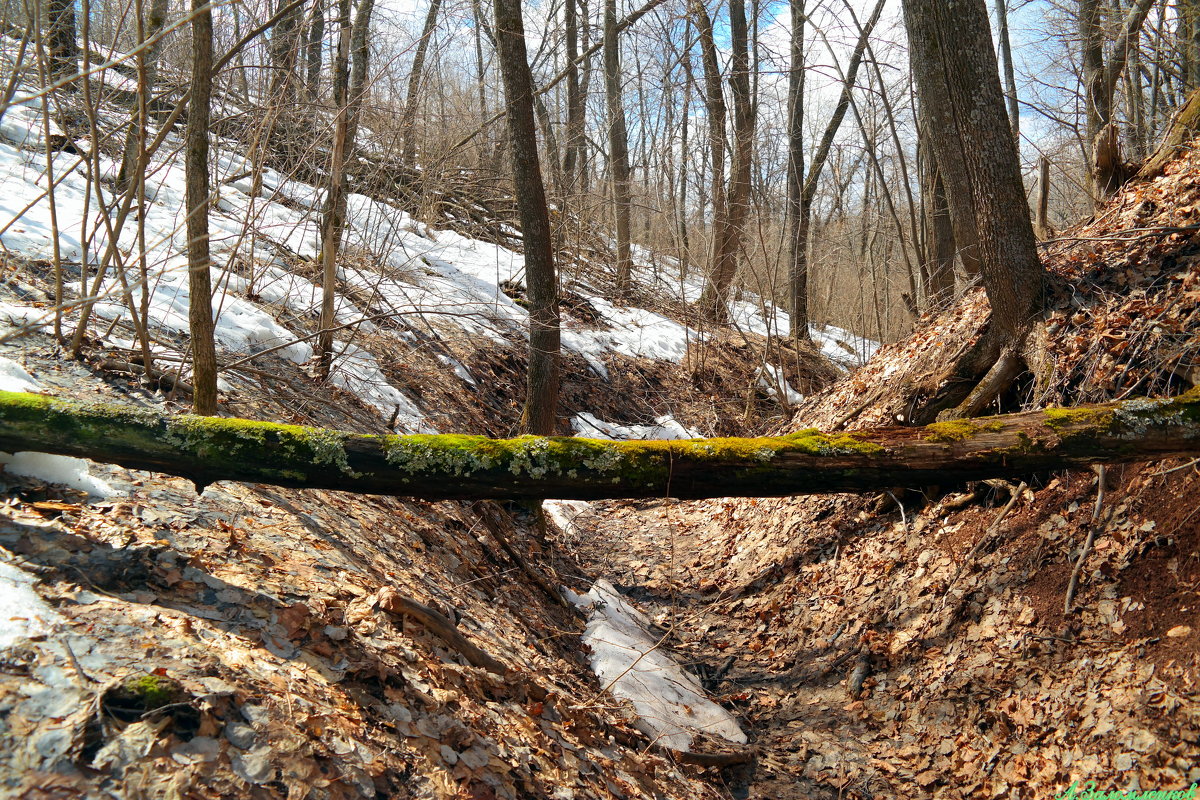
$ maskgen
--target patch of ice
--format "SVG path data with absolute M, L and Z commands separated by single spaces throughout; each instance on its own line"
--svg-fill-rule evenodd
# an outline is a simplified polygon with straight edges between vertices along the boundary
M 573 604 L 590 612 L 582 640 L 591 649 L 590 664 L 606 690 L 632 704 L 638 716 L 637 727 L 661 745 L 681 752 L 690 749 L 695 732 L 705 732 L 743 745 L 748 739 L 730 713 L 707 698 L 698 680 L 679 666 L 661 647 L 661 641 L 648 634 L 649 620 L 623 598 L 608 581 L 599 580 L 585 596 L 563 590 Z
M 615 423 L 606 422 L 587 412 L 583 412 L 571 418 L 572 429 L 577 435 L 590 438 L 620 440 L 677 440 L 702 438 L 701 434 L 684 426 L 668 415 L 656 417 L 654 425 L 622 425 Z
M 8 649 L 17 639 L 48 634 L 63 620 L 33 589 L 34 577 L 7 563 L 0 562 L 0 649 Z

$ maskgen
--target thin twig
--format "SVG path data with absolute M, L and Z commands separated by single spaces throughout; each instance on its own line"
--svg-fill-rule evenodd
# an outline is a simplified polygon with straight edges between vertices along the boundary
M 1079 578 L 1083 564 L 1090 554 L 1099 526 L 1097 522 L 1100 516 L 1101 510 L 1105 495 L 1105 484 L 1106 470 L 1105 466 L 1101 465 L 1096 468 L 1098 487 L 1096 501 L 1089 528 L 1089 532 L 1079 557 L 1074 567 L 1068 586 L 1064 603 L 1064 615 L 1069 615 L 1071 611 L 1071 606 L 1077 591 Z

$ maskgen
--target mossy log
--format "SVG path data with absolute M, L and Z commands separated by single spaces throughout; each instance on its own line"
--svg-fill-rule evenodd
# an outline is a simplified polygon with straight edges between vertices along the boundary
M 0 392 L 0 451 L 28 450 L 76 456 L 190 478 L 199 487 L 225 480 L 435 499 L 526 498 L 596 499 L 600 498 L 758 496 L 865 491 L 904 486 L 943 485 L 988 478 L 1015 477 L 1046 470 L 1200 454 L 1200 389 L 1170 400 L 1134 399 L 1108 405 L 1037 411 L 903 428 L 831 434 L 808 430 L 780 437 L 703 439 L 680 441 L 615 441 L 562 437 L 525 437 L 503 440 L 463 435 L 368 435 L 239 419 L 166 414 L 123 406 L 80 402 L 32 394 Z

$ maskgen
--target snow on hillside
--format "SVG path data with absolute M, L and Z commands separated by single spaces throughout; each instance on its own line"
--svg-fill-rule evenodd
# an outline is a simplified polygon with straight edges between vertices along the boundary
M 401 432 L 432 432 L 419 405 L 384 376 L 376 354 L 351 341 L 354 330 L 404 338 L 406 332 L 384 331 L 371 321 L 389 317 L 438 336 L 513 342 L 527 337 L 528 313 L 502 289 L 522 285 L 524 258 L 505 247 L 427 226 L 383 202 L 352 193 L 345 241 L 348 251 L 367 257 L 347 260 L 338 271 L 349 295 L 337 298 L 338 336 L 331 380 L 375 408 Z M 320 306 L 321 288 L 297 271 L 297 266 L 318 259 L 322 190 L 266 169 L 258 196 L 252 196 L 251 165 L 234 141 L 213 141 L 214 203 L 210 219 L 217 347 L 233 358 L 272 350 L 298 364 L 310 360 L 314 349 L 288 318 L 314 319 Z M 82 156 L 60 151 L 52 160 L 60 256 L 68 271 L 87 263 L 86 287 L 76 280 L 68 290 L 95 297 L 93 334 L 112 344 L 129 344 L 128 336 L 113 325 L 128 318 L 121 284 L 132 285 L 136 303 L 140 295 L 137 223 L 132 218 L 117 232 L 116 259 L 109 253 L 109 226 L 96 209 L 120 201 L 112 186 L 119 162 L 105 154 L 98 156 L 104 180 L 89 185 Z M 43 139 L 42 100 L 35 97 L 8 107 L 0 124 L 0 244 L 10 253 L 48 262 L 53 256 L 53 231 Z M 177 154 L 154 162 L 147 174 L 147 205 L 141 212 L 147 251 L 149 319 L 155 331 L 186 335 L 189 298 L 186 267 L 185 186 L 179 136 L 170 135 L 162 150 Z M 616 306 L 599 296 L 584 297 L 599 316 L 600 325 L 567 324 L 563 331 L 563 347 L 582 356 L 597 375 L 607 377 L 606 355 L 613 353 L 679 363 L 703 332 L 644 308 Z M 838 329 L 813 327 L 812 336 L 828 357 L 847 367 L 867 361 L 876 345 Z M 740 328 L 765 336 L 787 330 L 787 315 L 751 297 L 731 304 L 732 317 Z M 703 286 L 695 276 L 680 281 L 674 261 L 659 257 L 654 271 L 640 267 L 640 278 L 687 301 L 696 300 Z M 8 328 L 43 321 L 40 311 L 5 303 L 0 320 Z M 469 387 L 475 379 L 462 364 L 445 356 L 441 359 Z M 103 283 L 94 283 L 95 267 L 111 260 Z M 179 359 L 184 354 L 166 347 L 161 352 Z M 85 153 L 91 144 L 80 140 L 75 146 Z M 114 266 L 124 263 L 123 280 Z

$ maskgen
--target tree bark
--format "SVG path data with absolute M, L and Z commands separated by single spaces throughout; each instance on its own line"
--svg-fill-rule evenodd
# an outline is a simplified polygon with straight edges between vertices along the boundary
M 712 227 L 709 266 L 710 274 L 715 268 L 719 251 L 719 243 L 725 239 L 728 220 L 725 179 L 726 142 L 726 121 L 727 109 L 723 92 L 721 71 L 715 44 L 713 25 L 704 0 L 690 0 L 690 9 L 695 21 L 700 48 L 705 90 L 704 100 L 708 127 L 710 178 L 711 191 L 710 196 Z
M 559 390 L 560 354 L 560 320 L 556 270 L 553 256 L 551 228 L 540 166 L 534 117 L 532 79 L 526 50 L 520 0 L 494 0 L 495 36 L 505 93 L 513 182 L 518 188 L 517 201 L 524 247 L 527 297 L 529 302 L 530 342 L 526 398 L 520 422 L 522 432 L 544 435 L 554 433 Z
M 932 120 L 949 120 L 950 126 L 930 128 L 930 137 L 943 175 L 949 181 L 948 169 L 961 157 L 970 196 L 948 192 L 952 217 L 974 216 L 984 286 L 991 304 L 993 336 L 1001 347 L 1018 346 L 1041 304 L 1043 275 L 1023 187 L 1017 150 L 1009 129 L 984 0 L 905 0 L 904 11 L 912 55 L 912 64 L 921 103 L 928 107 Z
M 1003 74 L 1009 117 L 1013 135 L 1019 150 L 1020 142 L 1020 131 L 1019 108 L 1008 23 L 1007 0 L 995 0 L 995 8 L 997 20 L 1000 61 Z
M 192 50 L 191 95 L 185 139 L 185 161 L 189 281 L 189 317 L 193 365 L 193 403 L 197 414 L 214 415 L 217 409 L 217 367 L 214 338 L 208 221 L 209 189 L 208 147 L 213 58 L 213 29 L 211 12 L 206 0 L 192 0 Z
M 269 91 L 271 102 L 282 108 L 286 108 L 294 101 L 296 86 L 296 67 L 300 44 L 301 9 L 297 6 L 283 15 L 273 29 L 269 45 L 272 74 Z M 281 10 L 288 5 L 287 0 L 277 0 L 276 11 Z
M 604 19 L 604 66 L 610 166 L 613 192 L 617 260 L 616 277 L 618 293 L 625 293 L 629 288 L 632 270 L 630 220 L 631 208 L 629 149 L 621 85 L 622 77 L 617 29 L 616 0 L 605 0 Z
M 418 42 L 409 78 L 401 123 L 402 157 L 405 163 L 410 165 L 414 163 L 415 145 L 412 129 L 415 121 L 417 102 L 424 70 L 424 64 L 429 44 L 435 28 L 441 0 L 431 0 L 427 12 L 421 36 Z
M 744 0 L 729 0 L 729 27 L 731 46 L 731 65 L 729 83 L 734 109 L 733 151 L 730 167 L 729 184 L 725 199 L 725 224 L 714 231 L 714 243 L 709 275 L 699 303 L 701 312 L 712 322 L 725 322 L 728 318 L 728 294 L 736 274 L 744 230 L 749 211 L 751 170 L 755 117 L 751 101 L 751 65 L 749 55 L 749 39 Z
M 45 39 L 49 57 L 51 78 L 55 81 L 62 81 L 70 78 L 78 72 L 79 50 L 77 39 L 76 13 L 74 0 L 49 0 L 47 4 L 48 25 Z
M 783 437 L 673 441 L 621 441 L 534 437 L 500 440 L 458 435 L 374 436 L 247 420 L 163 414 L 139 408 L 71 401 L 30 394 L 0 392 L 0 451 L 33 450 L 81 457 L 190 478 L 200 489 L 218 479 L 432 499 L 485 499 L 768 496 L 874 490 L 1023 476 L 1042 471 L 1200 455 L 1200 389 L 1179 397 L 1165 400 L 1136 399 L 1099 406 L 1035 411 L 909 428 L 888 428 L 826 435 L 810 430 Z
M 789 291 L 789 336 L 796 340 L 809 340 L 807 239 L 808 235 L 808 220 L 803 218 L 802 195 L 805 165 L 804 116 L 804 95 L 805 73 L 804 34 L 806 19 L 805 0 L 791 0 L 790 69 L 788 91 L 788 124 L 787 207 L 786 219 L 789 243 L 788 281 Z
M 1137 47 L 1137 38 L 1155 0 L 1134 0 L 1122 21 L 1121 27 L 1106 58 L 1105 53 L 1105 33 L 1102 17 L 1104 3 L 1100 0 L 1080 0 L 1078 16 L 1081 51 L 1081 62 L 1087 126 L 1086 143 L 1091 150 L 1091 178 L 1094 201 L 1103 200 L 1119 187 L 1126 177 L 1119 149 L 1119 138 L 1114 130 L 1108 130 L 1113 124 L 1113 101 L 1117 81 L 1123 73 L 1131 49 Z
M 344 223 L 346 207 L 345 163 L 352 110 L 349 103 L 350 55 L 352 32 L 350 13 L 350 0 L 338 0 L 338 20 L 339 34 L 332 93 L 336 114 L 331 152 L 327 194 L 323 208 L 321 257 L 323 294 L 316 350 L 319 376 L 327 379 L 331 370 L 335 313 L 336 265 Z
M 564 179 L 564 191 L 570 197 L 581 183 L 576 173 L 583 163 L 584 134 L 585 130 L 584 99 L 581 89 L 577 60 L 579 53 L 579 23 L 577 10 L 578 0 L 565 0 L 565 29 L 567 101 L 565 151 L 562 168 Z
M 941 172 L 935 158 L 929 153 L 925 159 L 923 189 L 927 202 L 928 234 L 927 261 L 925 281 L 925 295 L 928 302 L 933 308 L 940 308 L 954 298 L 955 290 L 955 279 L 953 267 L 955 252 L 955 240 L 948 201 Z
M 311 15 L 309 22 L 305 47 L 306 65 L 305 90 L 308 100 L 313 103 L 320 97 L 320 81 L 323 58 L 325 18 L 325 5 L 324 0 L 314 0 Z

